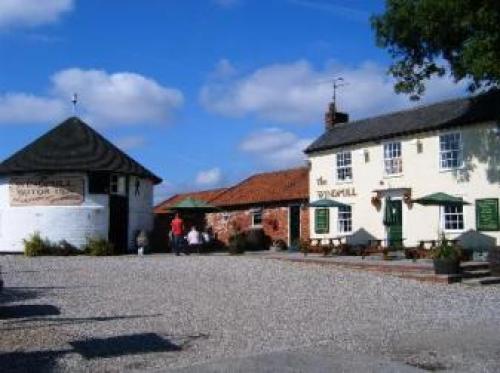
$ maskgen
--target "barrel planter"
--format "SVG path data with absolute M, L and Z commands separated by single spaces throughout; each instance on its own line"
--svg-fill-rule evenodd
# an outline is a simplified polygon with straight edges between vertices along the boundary
M 489 265 L 490 267 L 490 271 L 492 276 L 500 276 L 500 247 L 496 247 L 494 248 L 490 248 L 488 256 Z
M 441 258 L 437 259 L 433 260 L 435 274 L 447 275 L 458 274 L 460 273 L 460 260 L 456 259 L 448 258 Z

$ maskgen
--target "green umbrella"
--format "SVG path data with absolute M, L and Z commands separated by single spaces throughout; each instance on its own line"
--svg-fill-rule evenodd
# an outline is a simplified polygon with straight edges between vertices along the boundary
M 323 208 L 336 207 L 348 207 L 349 205 L 333 200 L 329 199 L 321 199 L 316 201 L 309 203 L 309 207 Z
M 193 197 L 187 197 L 173 206 L 172 207 L 173 210 L 206 210 L 210 210 L 215 208 L 216 207 L 204 201 L 192 198 Z
M 464 201 L 461 197 L 457 197 L 446 194 L 446 193 L 439 192 L 437 193 L 431 194 L 411 201 L 423 205 L 445 206 L 450 205 L 469 205 L 469 203 Z

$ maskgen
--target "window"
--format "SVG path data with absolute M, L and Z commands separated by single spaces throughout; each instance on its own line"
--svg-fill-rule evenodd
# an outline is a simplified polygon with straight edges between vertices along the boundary
M 444 229 L 454 231 L 463 230 L 464 228 L 463 206 L 459 205 L 450 205 L 444 207 Z
M 337 171 L 337 181 L 352 181 L 352 161 L 351 152 L 341 152 L 336 155 Z
M 451 134 L 440 135 L 440 165 L 441 169 L 451 169 L 458 168 L 462 166 L 462 141 L 460 133 L 451 133 Z
M 351 206 L 343 206 L 338 208 L 338 231 L 343 233 L 346 232 L 351 232 L 352 230 L 352 210 Z
M 315 233 L 320 234 L 329 233 L 329 209 L 327 208 L 319 208 L 315 210 Z
M 262 226 L 262 210 L 256 210 L 252 212 L 252 226 L 256 227 L 257 226 Z
M 399 141 L 394 143 L 390 143 L 384 144 L 384 171 L 386 175 L 398 175 L 402 173 L 402 169 L 401 144 Z
M 108 173 L 96 172 L 89 174 L 89 194 L 108 194 L 110 187 L 110 177 Z
M 122 195 L 126 195 L 126 180 L 125 176 L 113 175 L 111 176 L 110 185 L 110 192 L 111 194 Z

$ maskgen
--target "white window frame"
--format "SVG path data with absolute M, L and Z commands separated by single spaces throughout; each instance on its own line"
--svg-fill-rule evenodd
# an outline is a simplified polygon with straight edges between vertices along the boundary
M 439 157 L 438 155 L 439 162 L 439 169 L 442 171 L 447 171 L 454 170 L 462 168 L 464 164 L 463 155 L 463 140 L 462 133 L 458 131 L 443 133 L 439 135 L 439 145 L 438 143 L 439 151 Z M 442 150 L 442 139 L 451 136 L 458 136 L 458 149 L 448 149 Z M 457 166 L 443 166 L 443 155 L 446 153 L 451 153 L 453 152 L 457 152 Z M 453 159 L 452 157 L 448 159 Z
M 352 212 L 352 206 L 347 206 L 345 207 L 338 207 L 337 226 L 337 231 L 340 233 L 350 233 L 353 231 Z M 344 224 L 348 224 L 346 225 L 351 229 L 345 230 L 344 229 Z M 344 211 L 341 211 L 345 208 L 348 208 L 348 212 Z M 348 214 L 347 218 L 346 219 L 346 215 Z
M 451 205 L 449 206 L 443 206 L 442 209 L 442 217 L 441 226 L 443 231 L 446 232 L 462 232 L 465 230 L 465 226 L 466 226 L 464 209 L 463 205 Z M 446 220 L 448 216 L 459 216 L 461 215 L 462 217 L 462 227 L 460 228 L 447 228 L 446 225 Z M 459 212 L 446 212 L 447 207 L 456 207 L 461 208 L 461 213 Z
M 124 196 L 128 195 L 127 194 L 127 179 L 125 175 L 112 174 L 110 178 L 110 194 Z
M 263 210 L 259 209 L 258 209 L 251 211 L 251 226 L 255 228 L 259 228 L 263 226 Z M 255 222 L 255 218 L 258 214 L 260 217 L 260 223 L 256 224 Z
M 402 141 L 393 141 L 391 142 L 387 142 L 383 144 L 383 170 L 384 176 L 388 177 L 392 177 L 401 176 L 403 173 L 403 156 Z M 396 165 L 399 161 L 400 168 L 399 172 L 394 172 L 388 173 L 388 169 L 387 165 L 389 161 L 392 165 L 391 166 L 393 169 L 398 166 Z M 399 156 L 395 156 L 394 153 L 397 152 L 393 148 L 397 145 L 399 148 Z M 389 152 L 390 157 L 387 156 Z
M 335 180 L 339 183 L 348 183 L 352 182 L 353 178 L 352 159 L 352 151 L 341 151 L 336 154 L 336 165 Z M 342 179 L 340 176 L 341 172 L 344 175 Z M 350 174 L 350 176 L 346 177 L 347 174 Z M 348 158 L 348 162 L 347 164 L 346 158 Z

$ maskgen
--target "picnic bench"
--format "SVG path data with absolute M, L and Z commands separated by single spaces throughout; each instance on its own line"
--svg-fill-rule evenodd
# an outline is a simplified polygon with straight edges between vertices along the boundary
M 342 236 L 338 236 L 327 238 L 310 238 L 310 246 L 319 248 L 322 253 L 326 256 L 332 253 L 337 254 L 341 254 L 346 253 L 347 243 L 347 234 Z

